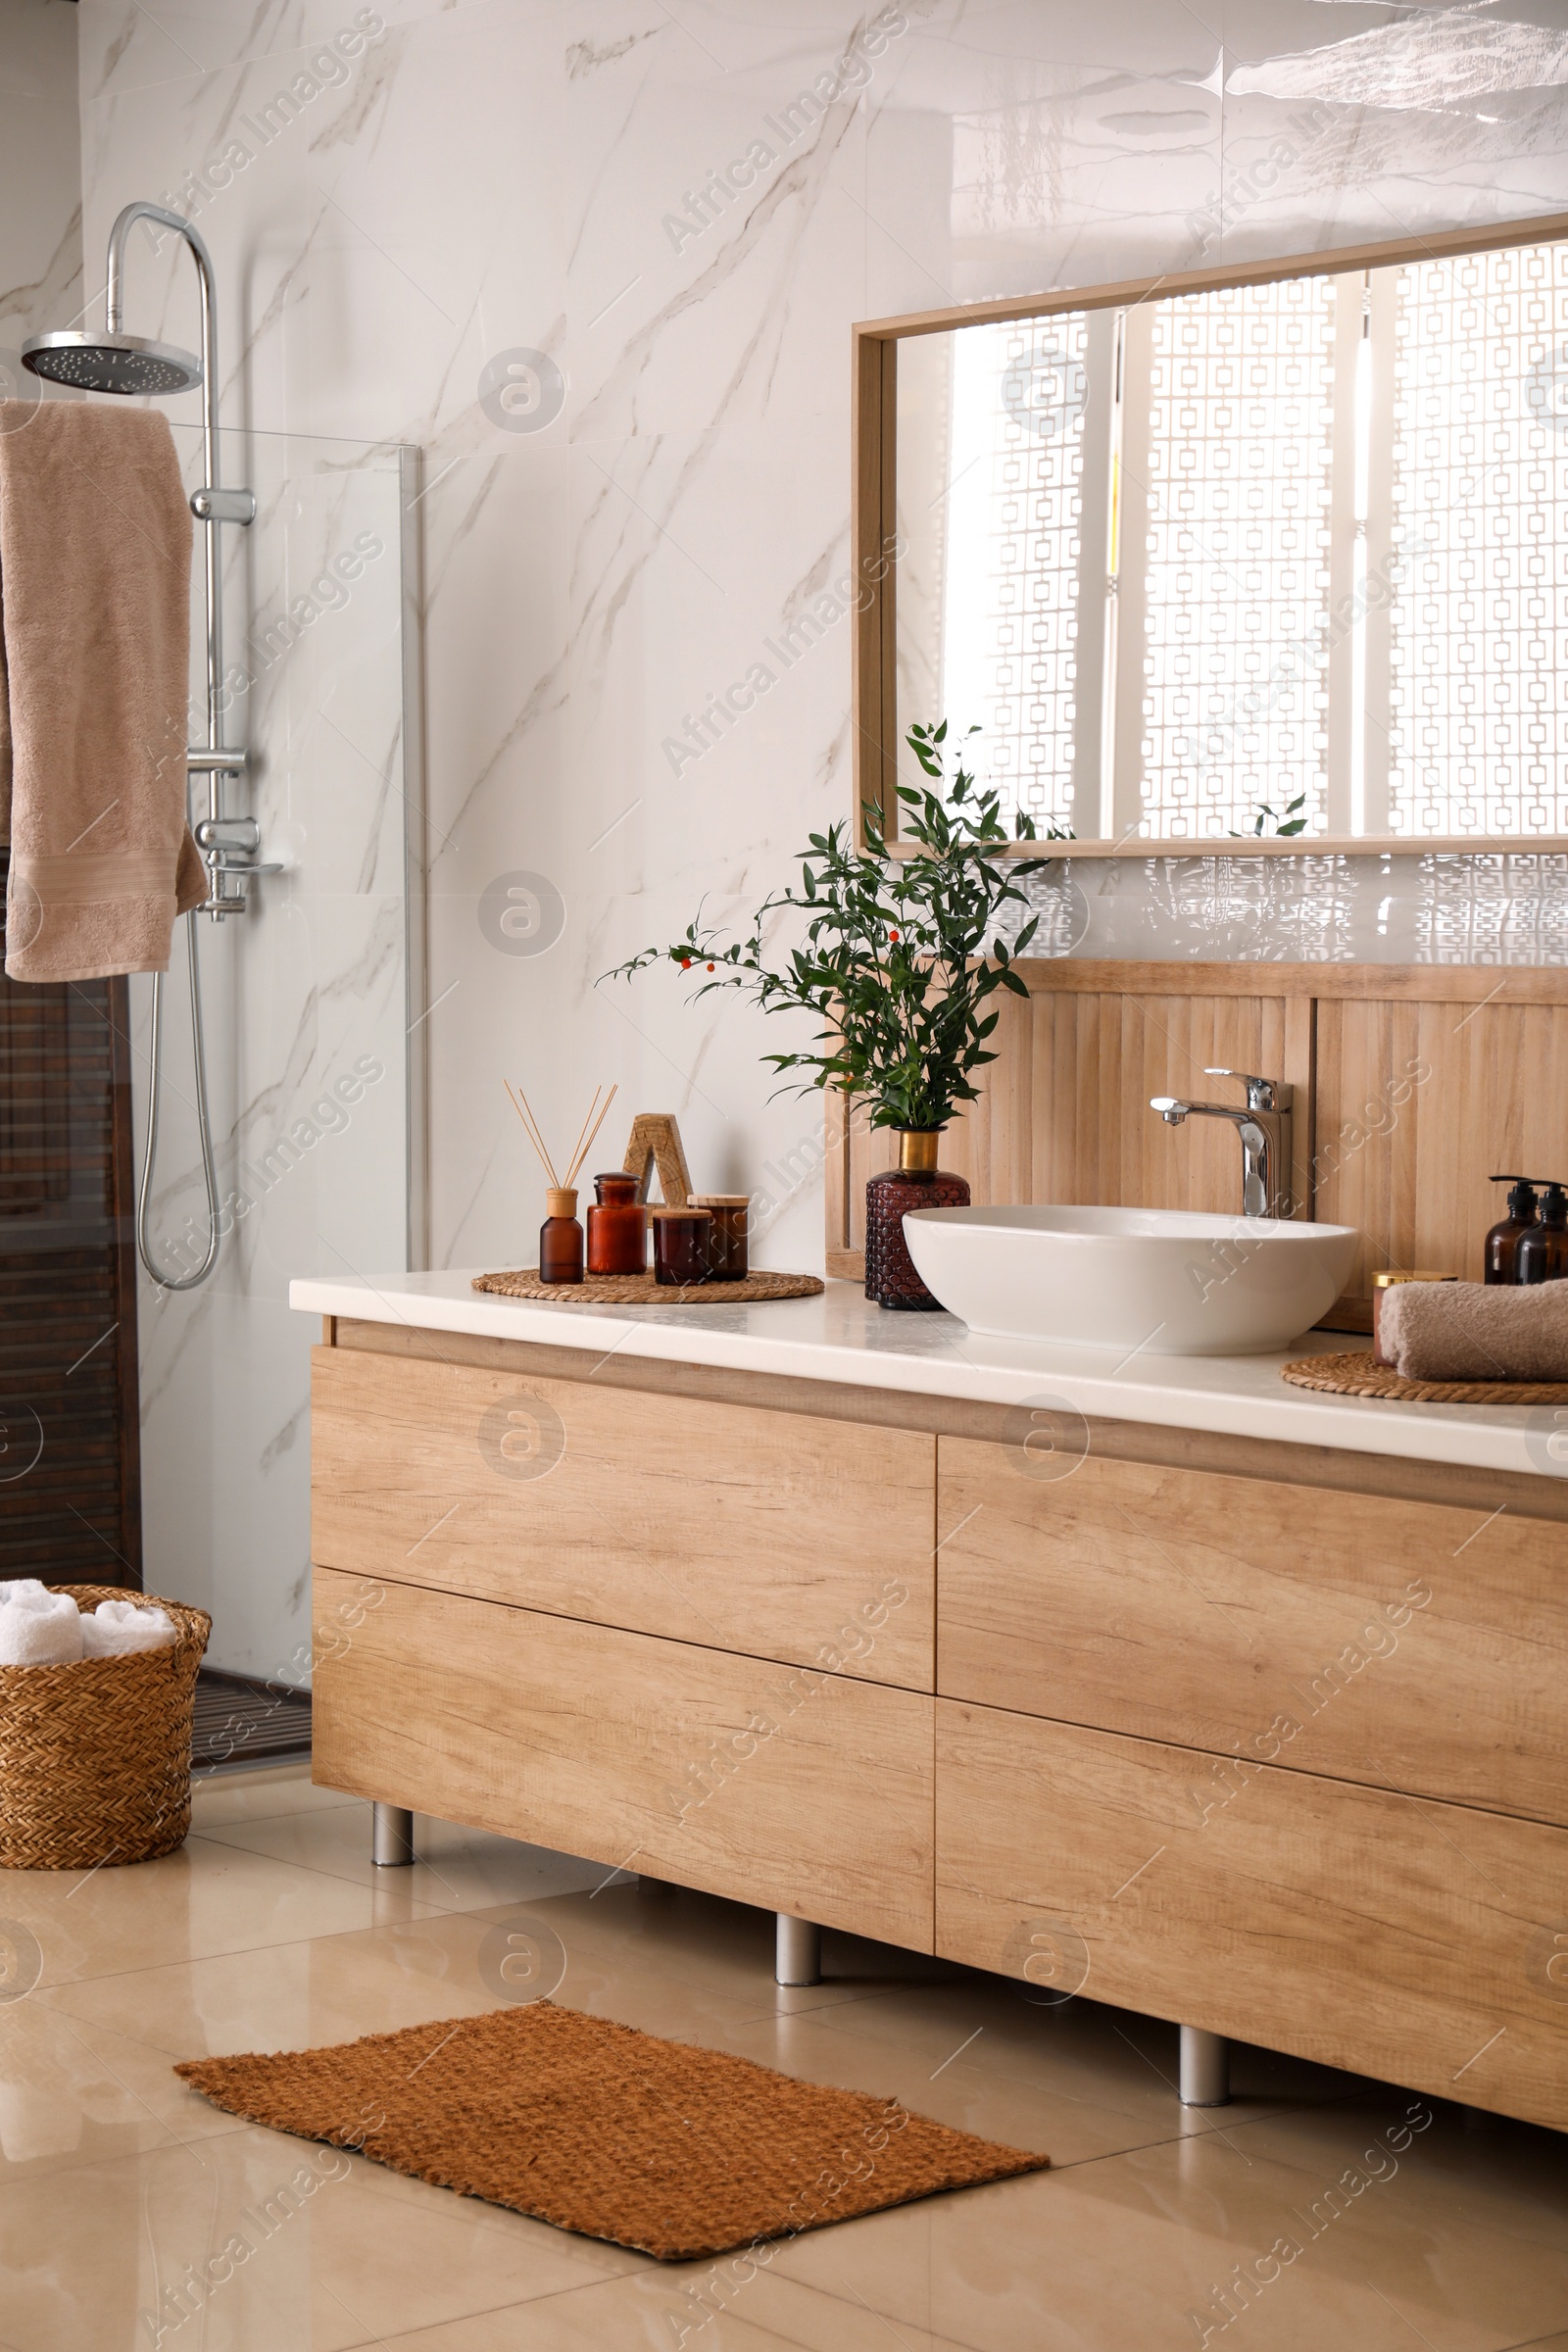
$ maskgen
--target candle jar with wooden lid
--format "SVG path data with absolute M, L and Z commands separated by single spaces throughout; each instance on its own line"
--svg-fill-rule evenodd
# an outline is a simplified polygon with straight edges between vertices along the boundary
M 749 1273 L 749 1218 L 750 1195 L 690 1194 L 688 1200 L 689 1206 L 707 1209 L 713 1219 L 710 1247 L 711 1279 L 715 1281 L 743 1281 Z
M 711 1281 L 712 1215 L 706 1207 L 658 1207 L 652 1212 L 654 1232 L 654 1266 L 656 1282 L 664 1287 L 696 1287 Z

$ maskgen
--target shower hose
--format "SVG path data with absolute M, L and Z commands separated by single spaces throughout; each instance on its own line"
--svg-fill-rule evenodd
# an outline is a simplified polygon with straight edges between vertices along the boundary
M 153 974 L 150 1052 L 151 1079 L 147 1133 L 137 1200 L 136 1237 L 139 1258 L 149 1278 L 164 1291 L 182 1293 L 198 1287 L 213 1269 L 220 1250 L 220 1208 L 207 1096 L 205 1053 L 195 909 L 186 916 L 194 1066 L 195 1100 L 209 1229 L 206 1252 L 197 1270 L 181 1277 L 166 1274 L 154 1263 L 147 1230 L 160 1120 L 162 1090 L 162 1000 L 164 973 Z

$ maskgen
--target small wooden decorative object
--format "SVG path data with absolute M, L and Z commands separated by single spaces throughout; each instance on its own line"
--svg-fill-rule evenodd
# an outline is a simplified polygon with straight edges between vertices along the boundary
M 635 1116 L 622 1168 L 638 1177 L 640 1200 L 649 1201 L 652 1171 L 657 1167 L 662 1203 L 671 1207 L 686 1207 L 692 1186 L 675 1115 L 662 1113 L 640 1113 Z

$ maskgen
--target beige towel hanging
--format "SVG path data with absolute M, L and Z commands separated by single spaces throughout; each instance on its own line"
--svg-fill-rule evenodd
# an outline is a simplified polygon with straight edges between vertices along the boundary
M 160 412 L 45 399 L 9 431 L 0 413 L 0 843 L 10 843 L 5 971 L 12 980 L 49 982 L 167 969 L 174 917 L 206 897 L 205 873 L 185 819 L 191 524 L 169 422 Z

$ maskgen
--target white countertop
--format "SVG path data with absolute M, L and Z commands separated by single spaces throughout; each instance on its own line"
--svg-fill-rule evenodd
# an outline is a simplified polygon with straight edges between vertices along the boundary
M 887 1312 L 868 1302 L 858 1285 L 831 1281 L 821 1297 L 743 1305 L 644 1307 L 633 1315 L 612 1307 L 514 1300 L 472 1291 L 469 1271 L 294 1280 L 289 1304 L 299 1311 L 613 1353 L 1007 1405 L 1066 1406 L 1083 1414 L 1496 1470 L 1568 1476 L 1568 1458 L 1555 1463 L 1546 1446 L 1557 1428 L 1553 1408 L 1416 1405 L 1320 1394 L 1282 1382 L 1279 1367 L 1292 1358 L 1366 1346 L 1351 1336 L 1310 1333 L 1277 1355 L 1221 1358 L 1164 1357 L 1142 1352 L 1120 1361 L 1113 1350 L 979 1336 L 951 1314 Z M 1568 1456 L 1567 1408 L 1559 1447 Z

